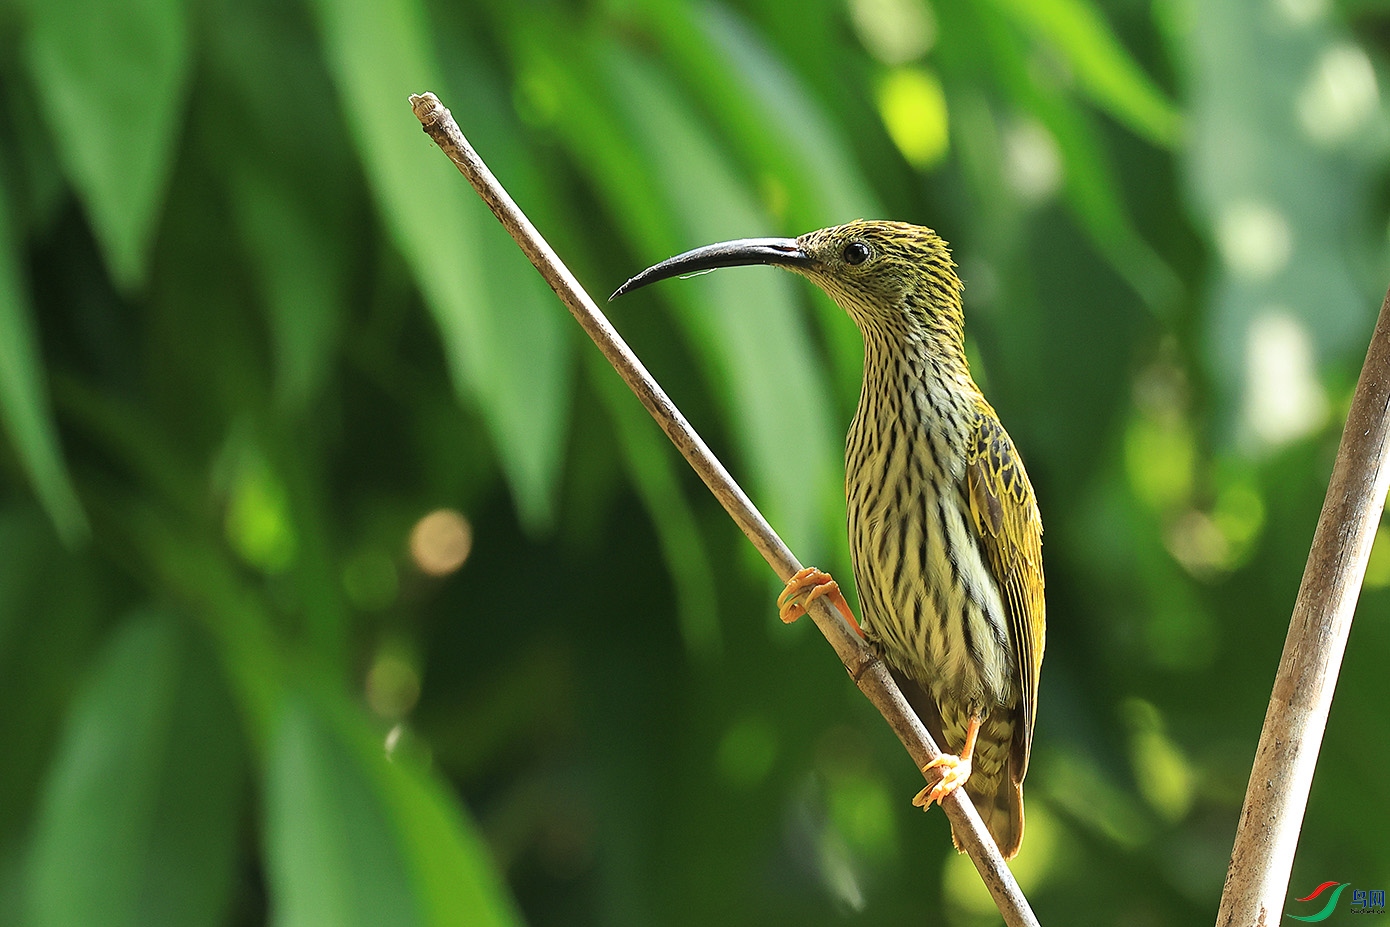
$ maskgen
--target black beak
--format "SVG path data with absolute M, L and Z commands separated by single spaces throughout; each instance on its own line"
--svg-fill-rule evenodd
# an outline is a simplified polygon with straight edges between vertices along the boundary
M 736 240 L 709 245 L 686 252 L 661 262 L 632 277 L 610 296 L 610 300 L 648 284 L 675 276 L 697 273 L 724 267 L 760 264 L 776 265 L 795 268 L 812 265 L 812 259 L 803 252 L 796 239 L 774 238 Z

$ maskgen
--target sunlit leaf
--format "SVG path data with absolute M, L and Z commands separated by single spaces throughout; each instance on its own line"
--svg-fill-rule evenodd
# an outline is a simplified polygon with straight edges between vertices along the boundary
M 10 211 L 3 185 L 0 185 L 0 419 L 35 491 L 64 540 L 71 545 L 87 537 L 87 521 L 73 487 L 62 455 L 47 395 L 45 371 L 34 326 L 27 285 L 15 260 L 20 252 L 10 227 Z
M 946 100 L 939 80 L 933 72 L 917 68 L 898 68 L 889 72 L 880 83 L 878 97 L 880 111 L 890 135 L 905 158 L 919 170 L 929 169 L 944 157 L 949 147 L 948 112 Z
M 49 129 L 71 182 L 80 194 L 102 246 L 112 277 L 124 288 L 137 288 L 144 280 L 149 252 L 173 159 L 191 56 L 189 26 L 184 0 L 126 0 L 116 3 L 89 3 L 82 0 L 34 0 L 29 3 L 28 63 L 33 84 L 43 101 Z
M 468 925 L 472 927 L 504 927 L 520 922 L 473 825 L 438 783 L 421 771 L 387 757 L 386 751 L 345 706 L 328 707 L 293 694 L 284 703 L 270 752 L 267 786 L 266 835 L 274 923 L 280 927 L 376 925 Z
M 448 160 L 420 133 L 408 102 L 409 95 L 442 86 L 425 31 L 423 13 L 417 1 L 387 6 L 361 0 L 320 0 L 316 8 L 329 63 L 381 212 L 412 269 L 439 328 L 457 390 L 479 406 L 488 424 L 523 517 L 534 526 L 544 525 L 550 517 L 566 417 L 569 344 L 568 323 L 546 286 Z
M 252 442 L 233 441 L 226 452 L 223 467 L 226 471 L 224 530 L 227 541 L 246 563 L 270 575 L 280 574 L 292 565 L 298 553 L 299 541 L 290 509 L 290 502 L 284 481 Z
M 231 701 L 219 683 L 217 667 L 206 650 L 168 616 L 150 615 L 133 618 L 119 630 L 73 708 L 42 799 L 31 863 L 31 908 L 34 927 L 177 925 L 181 927 L 225 924 L 233 881 L 242 780 L 241 739 Z

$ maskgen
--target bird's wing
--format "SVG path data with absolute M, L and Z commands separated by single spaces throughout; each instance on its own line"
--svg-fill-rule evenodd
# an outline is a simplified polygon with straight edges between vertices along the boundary
M 1037 685 L 1044 648 L 1045 626 L 1044 579 L 1042 568 L 1041 545 L 1042 526 L 1031 484 L 1009 436 L 990 409 L 980 414 L 968 452 L 966 478 L 971 515 L 989 564 L 999 584 L 1002 600 L 1010 621 L 1021 690 L 1022 738 L 1016 738 L 1015 780 L 1021 782 L 1027 766 L 1036 711 Z

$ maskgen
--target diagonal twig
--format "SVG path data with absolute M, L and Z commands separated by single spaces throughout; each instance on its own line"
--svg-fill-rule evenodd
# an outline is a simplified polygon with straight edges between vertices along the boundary
M 733 519 L 784 582 L 802 566 L 718 460 L 472 148 L 451 115 L 434 94 L 426 93 L 409 98 L 414 112 L 426 132 L 457 166 L 523 251 Z M 808 612 L 864 695 L 878 708 L 920 769 L 941 753 L 902 695 L 883 662 L 874 655 L 824 596 L 813 601 Z M 954 830 L 1010 927 L 1037 927 L 1036 917 L 963 789 L 955 789 L 943 804 Z
M 1218 927 L 1276 923 L 1280 917 L 1319 751 L 1367 562 L 1390 482 L 1390 315 L 1390 295 L 1386 293 L 1349 412 L 1298 595 L 1258 745 L 1236 835 L 1217 920 Z

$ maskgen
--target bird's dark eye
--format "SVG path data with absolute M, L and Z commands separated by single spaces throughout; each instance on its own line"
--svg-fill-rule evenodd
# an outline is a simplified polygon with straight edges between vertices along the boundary
M 862 242 L 855 241 L 846 245 L 842 253 L 843 260 L 848 264 L 853 265 L 857 265 L 862 263 L 868 259 L 870 255 L 870 250 L 868 246 Z

